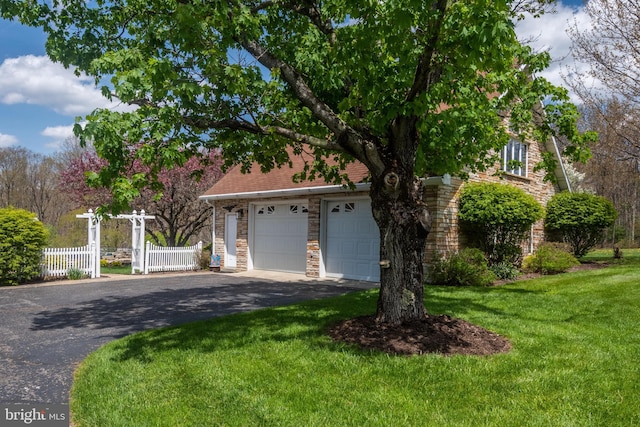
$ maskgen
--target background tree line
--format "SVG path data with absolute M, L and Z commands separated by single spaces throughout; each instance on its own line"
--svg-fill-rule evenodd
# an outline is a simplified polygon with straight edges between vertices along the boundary
M 111 202 L 111 193 L 103 188 L 92 188 L 87 183 L 87 175 L 99 171 L 105 162 L 98 158 L 92 147 L 81 148 L 75 139 L 68 139 L 60 151 L 52 155 L 42 155 L 21 147 L 0 148 L 0 208 L 12 207 L 31 211 L 50 231 L 49 245 L 54 246 L 77 246 L 86 244 L 86 222 L 76 219 L 75 215 Z M 134 200 L 132 207 L 156 216 L 155 220 L 146 222 L 149 238 L 157 244 L 171 246 L 183 246 L 199 240 L 206 240 L 210 232 L 211 210 L 209 206 L 199 201 L 198 197 L 222 176 L 221 163 L 216 153 L 210 153 L 207 164 L 193 159 L 182 166 L 157 172 L 165 187 L 160 195 L 151 189 L 140 193 Z M 121 221 L 104 221 L 102 229 L 102 246 L 114 248 L 130 246 L 130 223 Z M 130 173 L 147 174 L 151 172 L 139 164 Z
M 577 164 L 575 169 L 584 174 L 582 188 L 605 197 L 613 202 L 619 214 L 616 229 L 609 232 L 608 240 L 631 246 L 638 245 L 637 214 L 640 202 L 640 0 L 591 0 L 584 6 L 592 25 L 586 26 L 575 23 L 568 32 L 573 41 L 573 56 L 579 62 L 590 65 L 586 72 L 573 67 L 566 69 L 565 82 L 582 101 L 582 125 L 599 133 L 599 142 L 591 148 L 593 158 L 585 164 Z

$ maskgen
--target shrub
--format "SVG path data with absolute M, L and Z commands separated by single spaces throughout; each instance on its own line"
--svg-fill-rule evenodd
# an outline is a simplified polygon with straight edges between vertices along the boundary
M 70 280 L 79 280 L 85 278 L 87 275 L 81 270 L 77 268 L 71 268 L 67 270 L 67 278 Z
M 571 246 L 574 256 L 579 258 L 585 255 L 589 250 L 595 246 L 602 237 L 603 230 L 612 225 L 617 217 L 617 213 L 612 203 L 603 197 L 585 193 L 572 193 L 564 192 L 556 195 L 548 202 L 545 222 L 545 226 L 551 235 L 557 234 L 559 238 Z
M 483 252 L 475 248 L 466 248 L 445 258 L 440 258 L 435 260 L 430 268 L 429 273 L 430 282 L 433 284 L 455 286 L 487 286 L 493 283 L 496 277 L 488 267 L 486 258 Z
M 40 264 L 42 257 L 42 251 L 46 244 L 48 233 L 44 225 L 38 220 L 34 214 L 25 210 L 10 207 L 0 209 L 0 285 L 16 285 L 40 276 L 41 272 Z
M 529 235 L 531 225 L 543 217 L 543 209 L 533 196 L 516 187 L 493 183 L 471 183 L 462 188 L 458 215 L 463 233 L 469 238 L 472 245 L 478 247 L 486 254 L 489 264 L 494 265 L 506 262 L 515 266 L 520 264 L 522 254 L 521 245 Z
M 565 272 L 572 267 L 581 263 L 571 254 L 557 245 L 547 243 L 541 245 L 533 254 L 525 258 L 523 262 L 523 270 L 533 272 L 544 274 L 555 274 Z
M 198 263 L 199 269 L 204 270 L 208 270 L 210 262 L 210 257 L 211 255 L 209 250 L 204 249 L 201 251 L 196 253 L 196 259 Z
M 521 273 L 519 269 L 512 264 L 508 262 L 502 262 L 493 265 L 489 267 L 491 271 L 495 274 L 498 279 L 508 280 L 512 280 L 517 278 Z

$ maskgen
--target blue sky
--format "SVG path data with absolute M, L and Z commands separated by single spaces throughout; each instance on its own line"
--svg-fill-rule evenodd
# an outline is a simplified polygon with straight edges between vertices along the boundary
M 53 63 L 45 56 L 45 36 L 41 31 L 23 26 L 17 23 L 0 19 L 0 147 L 21 146 L 42 154 L 52 154 L 59 150 L 64 140 L 72 135 L 71 130 L 77 116 L 84 116 L 97 107 L 122 108 L 116 105 L 111 105 L 102 97 L 90 78 L 77 78 L 73 72 Z M 535 21 L 526 20 L 518 25 L 518 32 L 521 38 L 534 39 L 532 43 L 537 49 L 549 49 L 555 61 L 543 75 L 556 84 L 562 84 L 561 69 L 567 65 L 570 43 L 566 31 L 569 21 L 585 19 L 582 10 L 582 0 L 562 0 L 556 13 Z

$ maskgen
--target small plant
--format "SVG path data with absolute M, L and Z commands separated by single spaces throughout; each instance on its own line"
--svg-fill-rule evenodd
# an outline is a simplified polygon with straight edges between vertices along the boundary
M 203 250 L 196 253 L 196 260 L 200 270 L 206 270 L 209 268 L 210 260 L 210 253 L 208 250 L 204 249 Z
M 494 265 L 490 266 L 490 270 L 495 274 L 498 279 L 507 280 L 513 280 L 517 278 L 521 273 L 519 269 L 509 262 L 502 262 Z
M 523 262 L 523 270 L 544 274 L 555 274 L 565 272 L 572 267 L 581 264 L 574 256 L 557 245 L 547 243 L 542 245 L 531 255 L 525 258 Z
M 86 276 L 85 272 L 80 269 L 74 267 L 67 269 L 67 278 L 70 280 L 80 280 L 86 277 Z
M 613 250 L 613 258 L 616 259 L 621 259 L 623 258 L 623 254 L 622 250 L 618 247 L 615 247 Z
M 466 248 L 445 258 L 436 259 L 430 269 L 430 282 L 433 284 L 455 286 L 490 286 L 496 279 L 496 275 L 489 269 L 485 255 L 481 250 L 474 248 Z

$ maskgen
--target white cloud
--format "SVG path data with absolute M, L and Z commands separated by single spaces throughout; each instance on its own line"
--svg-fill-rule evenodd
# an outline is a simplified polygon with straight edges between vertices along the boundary
M 18 139 L 14 136 L 0 133 L 0 148 L 5 148 L 18 143 Z
M 53 139 L 45 145 L 48 148 L 54 150 L 60 149 L 65 140 L 69 138 L 74 137 L 73 129 L 74 125 L 67 126 L 54 126 L 46 127 L 40 134 L 44 136 Z
M 114 108 L 116 104 L 109 103 L 95 86 L 92 78 L 85 75 L 77 77 L 71 69 L 65 69 L 62 65 L 54 63 L 45 56 L 26 55 L 20 57 L 6 59 L 0 66 L 0 102 L 6 104 L 16 104 L 21 103 L 45 106 L 60 114 L 71 116 L 85 115 L 97 108 Z
M 553 59 L 549 68 L 538 74 L 554 84 L 567 87 L 562 76 L 569 73 L 568 67 L 584 75 L 589 67 L 585 64 L 575 62 L 571 54 L 572 42 L 567 30 L 576 23 L 579 29 L 589 24 L 590 19 L 584 11 L 584 7 L 571 7 L 558 3 L 556 13 L 548 13 L 539 18 L 528 18 L 517 23 L 516 31 L 520 40 L 526 42 L 537 51 L 548 51 Z M 572 95 L 572 102 L 581 102 L 576 97 Z

